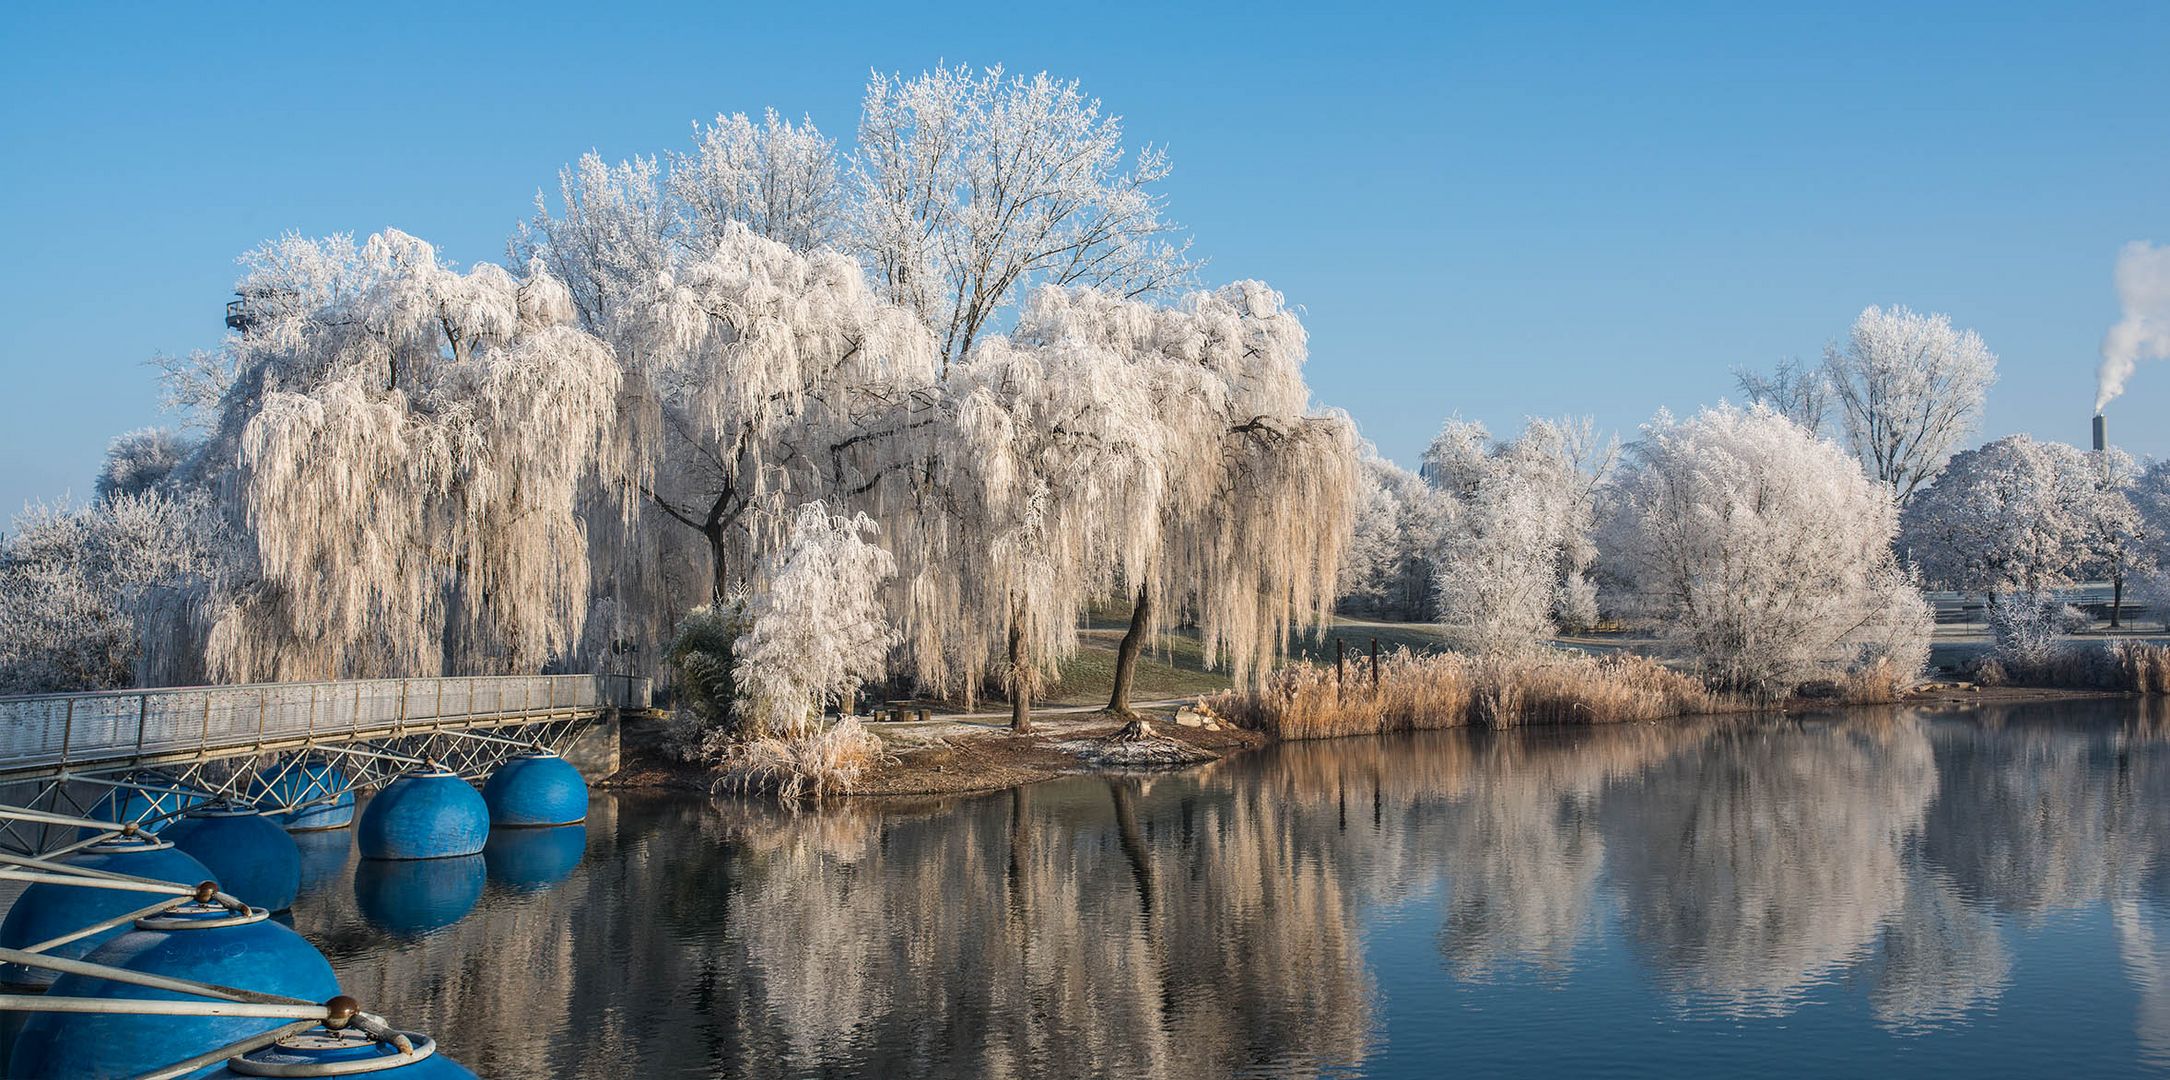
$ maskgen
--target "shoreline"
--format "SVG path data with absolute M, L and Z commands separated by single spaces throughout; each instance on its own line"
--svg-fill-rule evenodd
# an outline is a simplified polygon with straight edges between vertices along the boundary
M 1138 710 L 1153 726 L 1154 733 L 1200 755 L 1189 763 L 1154 766 L 1107 763 L 1081 752 L 1121 730 L 1124 722 L 1103 712 L 1058 713 L 1039 718 L 1031 734 L 1016 738 L 1005 728 L 936 717 L 933 721 L 873 725 L 888 747 L 891 756 L 864 784 L 840 799 L 878 799 L 981 794 L 1006 790 L 1065 776 L 1131 774 L 1189 769 L 1286 740 L 1221 721 L 1214 729 L 1179 725 L 1175 720 L 1177 709 L 1161 706 Z M 1931 682 L 1909 691 L 1895 702 L 1834 705 L 1795 701 L 1773 707 L 1772 714 L 1890 706 L 1963 711 L 1989 706 L 2144 697 L 2129 691 L 2019 687 L 1983 687 L 1967 683 Z M 619 770 L 592 783 L 595 788 L 623 791 L 679 791 L 708 794 L 715 775 L 709 768 L 676 760 L 663 748 L 659 722 L 648 721 L 623 728 L 622 762 Z

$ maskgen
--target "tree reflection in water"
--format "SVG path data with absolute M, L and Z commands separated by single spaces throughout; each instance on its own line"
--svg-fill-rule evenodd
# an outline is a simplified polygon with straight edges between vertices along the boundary
M 2014 937 L 2061 910 L 2099 911 L 2122 961 L 2120 998 L 2141 1060 L 2170 1065 L 2170 853 L 2166 848 L 2170 763 L 2159 718 L 2120 701 L 2108 720 L 2038 709 L 1949 718 L 1888 709 L 1827 717 L 1494 734 L 1462 732 L 1283 746 L 1190 772 L 1150 777 L 1068 779 L 995 795 L 787 810 L 755 804 L 634 795 L 596 798 L 583 862 L 555 887 L 493 879 L 470 917 L 418 940 L 372 925 L 343 877 L 305 896 L 296 923 L 330 952 L 351 993 L 429 1031 L 486 1075 L 1301 1075 L 1374 1070 L 1398 1032 L 1390 1004 L 1463 986 L 1479 996 L 1526 983 L 1571 997 L 1597 952 L 1619 945 L 1652 1002 L 1649 1018 L 1717 1016 L 1752 1024 L 1834 995 L 1865 995 L 1864 1022 L 1903 1038 L 1968 1029 L 2023 979 Z M 1438 962 L 1424 980 L 1366 949 L 1378 919 L 1436 910 Z

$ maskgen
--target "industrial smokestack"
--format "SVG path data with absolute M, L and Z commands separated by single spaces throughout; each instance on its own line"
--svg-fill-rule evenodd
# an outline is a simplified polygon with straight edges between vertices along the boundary
M 2106 422 L 2103 414 L 2097 413 L 2093 418 L 2092 446 L 2095 452 L 2099 453 L 2107 450 L 2106 433 Z

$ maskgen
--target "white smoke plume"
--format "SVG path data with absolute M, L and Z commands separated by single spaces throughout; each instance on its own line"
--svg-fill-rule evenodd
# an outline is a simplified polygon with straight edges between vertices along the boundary
M 2110 329 L 2103 342 L 2095 411 L 2099 414 L 2108 402 L 2123 392 L 2126 382 L 2141 359 L 2170 359 L 2170 246 L 2160 247 L 2135 240 L 2121 249 L 2114 276 L 2123 311 L 2123 319 Z

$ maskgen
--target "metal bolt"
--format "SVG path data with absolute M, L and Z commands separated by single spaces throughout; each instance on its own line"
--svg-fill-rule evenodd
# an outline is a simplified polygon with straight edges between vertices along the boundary
M 328 1029 L 337 1030 L 345 1027 L 360 1012 L 358 1000 L 350 996 L 340 994 L 323 1003 L 327 1013 L 322 1025 Z

